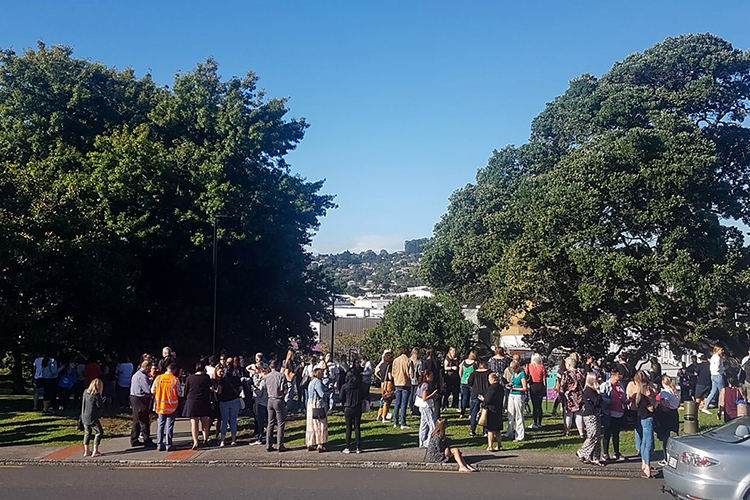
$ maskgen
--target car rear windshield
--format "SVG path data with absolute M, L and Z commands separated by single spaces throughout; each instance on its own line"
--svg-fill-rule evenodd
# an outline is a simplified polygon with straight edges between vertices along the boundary
M 707 432 L 703 434 L 710 438 L 720 441 L 730 443 L 737 443 L 742 442 L 750 438 L 750 417 L 741 417 L 743 418 L 738 418 L 722 426 Z

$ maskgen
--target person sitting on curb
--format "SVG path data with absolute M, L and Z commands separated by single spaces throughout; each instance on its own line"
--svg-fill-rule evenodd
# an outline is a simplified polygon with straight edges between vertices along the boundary
M 468 465 L 464 459 L 461 452 L 458 448 L 451 448 L 446 437 L 446 432 L 447 422 L 444 418 L 439 419 L 429 440 L 425 456 L 425 462 L 430 463 L 447 463 L 452 458 L 456 461 L 459 466 L 459 472 L 475 472 L 475 469 Z

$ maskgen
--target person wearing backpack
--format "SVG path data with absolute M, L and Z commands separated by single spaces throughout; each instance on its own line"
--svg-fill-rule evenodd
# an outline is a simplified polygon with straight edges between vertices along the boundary
M 476 351 L 472 350 L 469 353 L 467 358 L 460 365 L 459 373 L 461 386 L 460 385 L 461 393 L 460 417 L 465 418 L 466 412 L 470 405 L 471 386 L 469 383 L 469 379 L 471 375 L 475 370 L 477 366 L 476 359 Z

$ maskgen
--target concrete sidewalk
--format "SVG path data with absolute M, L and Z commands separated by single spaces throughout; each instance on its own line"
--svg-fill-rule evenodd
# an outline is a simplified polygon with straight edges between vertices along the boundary
M 246 441 L 235 446 L 217 447 L 203 447 L 196 451 L 191 450 L 190 423 L 185 419 L 178 419 L 175 426 L 174 450 L 168 453 L 144 448 L 131 448 L 129 437 L 110 438 L 103 442 L 101 448 L 102 456 L 96 458 L 82 457 L 82 446 L 55 447 L 39 446 L 14 446 L 0 448 L 0 464 L 7 465 L 21 464 L 126 466 L 222 466 L 295 467 L 375 468 L 400 469 L 435 469 L 456 470 L 456 464 L 424 464 L 424 450 L 416 447 L 401 449 L 386 449 L 368 448 L 365 442 L 362 454 L 343 454 L 340 449 L 330 449 L 323 453 L 309 452 L 304 448 L 295 448 L 283 453 L 266 451 L 265 445 L 249 446 Z M 481 471 L 571 474 L 598 476 L 636 477 L 640 475 L 640 460 L 636 457 L 627 462 L 619 462 L 603 467 L 591 466 L 580 463 L 573 453 L 514 450 L 492 453 L 479 449 L 466 449 L 465 454 L 467 462 Z M 151 435 L 155 436 L 156 424 Z

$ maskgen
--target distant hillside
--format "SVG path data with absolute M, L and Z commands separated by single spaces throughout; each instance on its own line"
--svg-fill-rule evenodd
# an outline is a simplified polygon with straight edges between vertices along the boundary
M 378 293 L 397 293 L 406 291 L 407 287 L 420 286 L 425 284 L 423 280 L 419 275 L 419 263 L 424 245 L 429 239 L 425 238 L 416 240 L 409 240 L 405 242 L 404 251 L 389 253 L 382 249 L 379 254 L 371 250 L 359 253 L 354 253 L 347 251 L 337 254 L 318 255 L 313 260 L 313 264 L 324 267 L 333 277 L 338 292 L 353 295 L 362 295 L 367 292 Z

